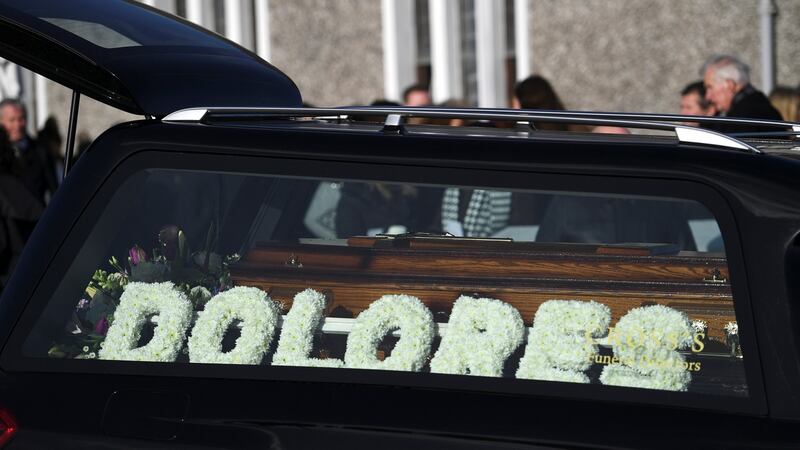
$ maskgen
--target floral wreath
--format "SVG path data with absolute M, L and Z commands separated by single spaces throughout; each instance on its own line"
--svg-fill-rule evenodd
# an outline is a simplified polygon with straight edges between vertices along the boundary
M 126 285 L 115 313 L 115 319 L 109 329 L 99 351 L 99 358 L 109 360 L 169 362 L 175 361 L 181 348 L 192 317 L 192 304 L 171 282 L 153 283 L 131 282 Z M 152 339 L 145 345 L 137 347 L 143 327 L 148 317 L 158 313 L 158 319 Z
M 684 365 L 685 357 L 675 350 L 686 349 L 693 342 L 693 330 L 686 314 L 662 305 L 655 305 L 632 309 L 618 321 L 615 329 L 616 341 L 613 347 L 615 356 L 619 358 L 620 362 L 606 366 L 600 376 L 602 384 L 676 391 L 685 391 L 691 380 L 691 375 Z M 665 341 L 651 338 L 656 335 L 663 336 L 674 336 L 674 340 Z
M 417 297 L 406 295 L 384 295 L 359 314 L 348 337 L 345 358 L 346 367 L 355 368 L 410 371 L 416 372 L 421 370 L 426 363 L 435 334 L 433 317 L 430 311 Z M 383 361 L 378 360 L 376 350 L 383 338 L 394 329 L 401 329 L 401 337 L 388 357 Z
M 236 287 L 219 294 L 209 300 L 204 309 L 199 315 L 188 341 L 189 359 L 191 363 L 245 364 L 258 365 L 268 350 L 280 317 L 280 310 L 264 291 L 254 287 Z M 240 320 L 242 324 L 241 334 L 237 340 L 233 349 L 227 352 L 222 352 L 222 341 L 228 329 L 235 320 Z
M 326 304 L 326 299 L 324 295 L 310 288 L 295 295 L 291 309 L 284 319 L 277 348 L 272 361 L 272 365 L 281 366 L 326 367 L 342 367 L 344 363 L 338 359 L 321 359 L 308 357 L 313 348 L 313 337 L 323 320 L 323 314 Z
M 431 373 L 463 374 L 498 377 L 502 376 L 505 361 L 523 341 L 524 331 L 524 323 L 518 311 L 510 305 L 499 300 L 487 298 L 477 298 L 461 295 L 454 304 L 446 332 L 436 353 L 430 363 Z
M 606 334 L 611 318 L 611 311 L 607 306 L 593 301 L 565 300 L 552 300 L 543 303 L 536 312 L 525 353 L 520 362 L 519 368 L 516 374 L 516 378 L 581 383 L 589 383 L 590 379 L 584 372 L 592 365 L 592 361 L 598 352 L 598 347 L 592 338 L 598 338 Z

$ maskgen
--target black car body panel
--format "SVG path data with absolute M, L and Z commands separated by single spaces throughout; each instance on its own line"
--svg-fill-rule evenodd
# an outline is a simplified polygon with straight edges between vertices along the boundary
M 138 2 L 90 0 L 65 2 L 8 0 L 0 3 L 0 32 L 3 36 L 0 51 L 2 56 L 95 99 L 134 114 L 160 117 L 182 108 L 203 104 L 224 106 L 233 101 L 238 104 L 255 106 L 264 105 L 301 106 L 300 94 L 293 82 L 281 72 L 249 51 L 221 37 L 182 20 L 142 5 Z M 219 86 L 229 86 L 237 88 L 221 90 Z
M 69 173 L 34 232 L 0 300 L 0 447 L 7 448 L 548 448 L 799 448 L 800 411 L 800 209 L 800 161 L 794 140 L 743 141 L 672 123 L 690 121 L 680 116 L 497 110 L 374 109 L 361 111 L 296 109 L 302 99 L 293 81 L 246 50 L 190 24 L 129 1 L 62 1 L 0 1 L 0 53 L 77 91 L 148 119 L 116 125 L 100 136 Z M 624 225 L 670 221 L 645 205 L 670 205 L 669 213 L 693 206 L 714 226 L 721 248 L 699 247 L 695 236 L 683 247 L 670 240 L 602 240 L 588 257 L 574 249 L 597 242 L 461 234 L 447 251 L 419 250 L 465 272 L 454 289 L 440 272 L 408 277 L 400 270 L 365 274 L 330 263 L 343 285 L 365 286 L 386 298 L 386 283 L 394 293 L 446 291 L 445 309 L 430 314 L 430 340 L 416 370 L 360 366 L 331 355 L 337 344 L 326 344 L 316 360 L 340 365 L 281 364 L 268 342 L 255 362 L 194 359 L 200 325 L 213 301 L 241 287 L 264 293 L 282 338 L 290 316 L 277 291 L 260 290 L 256 282 L 233 285 L 228 259 L 243 273 L 288 280 L 335 295 L 313 276 L 328 273 L 294 254 L 272 266 L 246 259 L 274 242 L 286 246 L 318 245 L 353 250 L 355 239 L 447 239 L 446 200 L 451 192 L 468 192 L 498 210 L 516 194 L 608 200 L 606 205 L 631 204 L 639 214 Z M 715 325 L 718 339 L 699 343 L 717 347 L 691 381 L 685 377 L 666 387 L 634 383 L 606 383 L 603 378 L 622 344 L 610 342 L 611 311 L 602 300 L 623 310 L 621 315 L 650 308 L 678 314 L 681 330 L 689 330 L 689 310 L 701 317 L 726 317 Z M 493 374 L 433 370 L 434 335 L 440 352 L 459 300 L 512 301 L 486 298 L 511 286 L 531 298 L 541 290 L 551 296 L 520 320 L 517 341 Z M 321 187 L 336 190 L 364 188 L 363 197 L 433 194 L 435 233 L 374 231 L 326 236 L 312 231 L 305 218 Z M 541 306 L 552 301 L 605 307 L 607 319 L 594 337 L 586 326 L 568 336 L 591 338 L 590 368 L 572 369 L 586 380 L 519 376 L 528 347 L 545 354 L 546 346 L 520 346 L 525 333 L 531 338 Z M 110 330 L 121 329 L 123 294 L 132 285 L 168 285 L 182 306 L 189 303 L 183 291 L 200 292 L 185 314 L 174 355 L 161 358 L 125 358 L 111 352 Z M 367 307 L 311 319 L 307 339 L 350 339 Z M 560 124 L 638 126 L 667 135 L 616 135 L 534 130 L 529 123 L 548 119 Z M 170 317 L 159 308 L 137 317 L 133 351 L 144 348 Z M 512 276 L 503 270 L 542 254 L 571 272 Z M 643 373 L 645 377 L 687 375 L 693 349 L 670 349 L 681 367 Z M 613 273 L 644 262 L 662 263 L 644 279 L 615 278 Z M 208 216 L 213 216 L 201 251 L 189 252 L 187 236 Z M 410 117 L 476 119 L 466 128 L 404 122 Z M 246 329 L 229 321 L 219 336 L 219 354 L 226 335 L 236 349 Z M 464 350 L 484 351 L 482 310 Z M 375 343 L 365 352 L 382 361 L 403 342 L 401 336 L 392 345 Z M 677 261 L 702 261 L 702 276 L 684 279 Z M 368 255 L 407 256 L 417 251 L 382 247 Z M 86 315 L 103 300 L 117 303 L 90 321 Z M 322 332 L 327 318 L 352 328 Z M 489 254 L 488 266 L 470 267 L 474 255 Z M 109 263 L 129 285 L 112 285 Z M 157 242 L 151 256 L 140 247 L 142 237 Z M 584 279 L 581 270 L 595 271 L 608 279 Z M 162 272 L 139 277 L 144 263 Z M 601 254 L 599 250 L 630 250 L 649 253 Z M 771 123 L 772 127 L 797 130 L 798 124 Z M 408 209 L 417 214 L 425 205 L 420 201 Z M 569 265 L 584 258 L 597 265 Z M 10 414 L 19 429 L 7 430 Z M 694 304 L 678 304 L 694 294 Z M 408 206 L 397 200 L 389 210 Z
M 797 335 L 798 313 L 792 299 L 797 289 L 790 274 L 796 271 L 800 207 L 794 195 L 799 162 L 781 157 L 686 146 L 642 137 L 555 140 L 511 137 L 479 137 L 442 131 L 386 136 L 378 126 L 354 126 L 349 132 L 346 125 L 273 121 L 267 124 L 181 125 L 145 121 L 121 125 L 109 130 L 77 165 L 37 229 L 13 279 L 0 302 L 4 339 L 22 314 L 25 302 L 36 289 L 52 289 L 39 284 L 49 265 L 68 260 L 79 244 L 67 238 L 87 205 L 122 165 L 137 158 L 168 165 L 182 160 L 224 157 L 230 167 L 255 167 L 235 160 L 276 159 L 306 164 L 305 176 L 332 170 L 358 177 L 357 165 L 385 166 L 385 176 L 428 183 L 453 171 L 469 172 L 495 186 L 517 185 L 526 179 L 566 188 L 571 176 L 616 179 L 620 186 L 643 179 L 693 183 L 711 190 L 731 211 L 730 221 L 739 236 L 725 236 L 737 292 L 749 300 L 753 321 L 740 317 L 741 327 L 753 332 L 741 345 L 748 356 L 753 403 L 744 409 L 709 399 L 708 408 L 680 408 L 666 395 L 654 402 L 611 389 L 612 395 L 582 400 L 570 395 L 571 386 L 549 389 L 550 395 L 471 391 L 470 384 L 452 384 L 450 389 L 425 385 L 417 386 L 400 376 L 395 387 L 355 373 L 330 373 L 329 381 L 299 369 L 272 372 L 266 379 L 256 372 L 226 373 L 209 369 L 154 377 L 149 364 L 116 363 L 110 375 L 89 369 L 79 376 L 69 364 L 49 366 L 56 378 L 17 361 L 19 340 L 3 349 L 4 405 L 18 414 L 22 429 L 50 429 L 55 420 L 74 439 L 103 432 L 109 419 L 95 415 L 119 392 L 172 393 L 189 398 L 186 418 L 174 437 L 173 444 L 200 445 L 208 434 L 224 436 L 225 448 L 240 439 L 249 442 L 287 442 L 278 430 L 302 430 L 309 441 L 300 440 L 297 449 L 312 444 L 317 437 L 352 432 L 386 433 L 400 437 L 399 446 L 411 445 L 407 432 L 429 436 L 457 436 L 485 441 L 487 447 L 515 444 L 674 448 L 678 445 L 742 448 L 795 445 L 800 390 Z M 60 409 L 43 415 L 47 405 L 70 403 L 75 390 L 85 393 L 66 417 Z M 128 438 L 157 439 L 157 428 L 132 427 Z M 148 418 L 151 413 L 140 406 L 130 407 L 130 424 Z M 699 427 L 703 430 L 687 445 L 685 436 L 671 431 Z M 613 433 L 620 423 L 640 437 Z M 738 247 L 743 265 L 734 265 Z M 158 151 L 160 163 L 146 155 Z M 777 281 L 784 272 L 789 285 Z M 421 407 L 427 414 L 409 413 Z M 384 409 L 378 402 L 396 405 Z M 448 149 L 459 148 L 457 157 Z

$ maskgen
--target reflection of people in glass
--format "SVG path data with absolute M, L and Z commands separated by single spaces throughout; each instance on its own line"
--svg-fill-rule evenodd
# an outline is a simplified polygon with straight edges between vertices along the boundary
M 431 229 L 430 219 L 434 216 L 439 196 L 436 192 L 440 191 L 406 185 L 394 185 L 379 183 L 345 183 L 341 190 L 341 197 L 337 205 L 336 218 L 336 232 L 338 237 L 343 238 L 359 235 L 373 235 L 390 232 L 394 234 L 406 232 L 427 231 Z
M 442 230 L 456 236 L 479 237 L 489 237 L 507 226 L 510 214 L 512 197 L 510 192 L 448 188 L 445 192 L 442 203 L 441 216 Z
M 540 242 L 603 243 L 666 243 L 678 245 L 680 249 L 692 251 L 697 248 L 688 223 L 687 204 L 680 202 L 632 199 L 568 196 L 554 196 L 546 212 L 536 238 Z

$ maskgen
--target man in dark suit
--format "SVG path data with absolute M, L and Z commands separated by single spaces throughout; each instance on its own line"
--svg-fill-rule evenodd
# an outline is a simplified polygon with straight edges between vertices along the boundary
M 55 164 L 48 150 L 27 134 L 27 112 L 23 104 L 17 100 L 11 99 L 5 99 L 0 102 L 0 124 L 5 130 L 16 157 L 17 175 L 24 184 L 41 202 L 46 203 L 56 190 L 57 184 Z
M 706 90 L 706 99 L 715 106 L 720 117 L 763 119 L 774 120 L 783 120 L 781 115 L 771 104 L 765 95 L 750 84 L 750 70 L 749 66 L 736 57 L 728 55 L 716 55 L 709 59 L 704 65 L 701 72 Z M 768 131 L 781 131 L 774 128 L 769 128 L 740 125 L 714 125 L 711 129 L 725 133 Z

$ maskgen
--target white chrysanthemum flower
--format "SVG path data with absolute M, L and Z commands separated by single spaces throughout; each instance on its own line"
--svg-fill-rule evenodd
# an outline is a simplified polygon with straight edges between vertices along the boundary
M 728 322 L 724 327 L 724 328 L 728 335 L 737 335 L 738 333 L 738 323 L 736 322 Z
M 341 367 L 345 363 L 338 359 L 321 359 L 308 357 L 313 348 L 313 337 L 323 320 L 323 314 L 326 304 L 326 300 L 324 295 L 312 289 L 307 289 L 295 295 L 291 309 L 284 319 L 277 349 L 272 361 L 272 365 L 281 366 L 330 367 Z
M 373 303 L 358 316 L 348 337 L 345 358 L 346 367 L 386 370 L 420 371 L 426 363 L 435 334 L 433 317 L 429 309 L 416 297 L 405 295 L 385 295 Z M 386 335 L 395 329 L 399 329 L 402 335 L 389 356 L 383 361 L 377 360 L 377 347 Z
M 255 365 L 259 364 L 268 350 L 276 328 L 280 315 L 277 305 L 267 295 L 264 291 L 254 287 L 236 287 L 212 297 L 206 305 L 204 311 L 200 312 L 188 342 L 190 363 L 244 364 Z M 229 327 L 236 319 L 242 322 L 241 333 L 233 349 L 228 352 L 222 352 L 222 341 Z
M 691 345 L 693 338 L 693 330 L 686 314 L 662 305 L 656 305 L 632 309 L 619 320 L 615 328 L 614 352 L 621 364 L 613 364 L 605 367 L 599 380 L 604 384 L 654 389 L 682 391 L 687 389 L 691 376 L 684 364 L 686 358 L 675 350 L 686 348 Z
M 708 326 L 706 321 L 698 319 L 692 321 L 691 326 L 695 333 L 704 333 L 707 329 Z
M 685 370 L 655 370 L 648 374 L 644 374 L 630 367 L 617 364 L 613 364 L 605 367 L 599 379 L 603 384 L 610 385 L 650 389 L 657 389 L 675 391 L 685 391 L 691 380 L 691 376 L 689 372 Z
M 188 299 L 169 282 L 161 283 L 149 283 L 133 282 L 126 286 L 114 315 L 114 320 L 99 351 L 99 359 L 116 360 L 171 362 L 175 360 L 182 345 L 192 317 L 192 306 Z M 142 329 L 148 316 L 158 314 L 160 318 L 150 341 L 142 347 L 136 347 L 141 336 Z
M 461 296 L 454 303 L 447 330 L 436 353 L 430 363 L 431 372 L 438 373 L 501 377 L 506 360 L 522 342 L 524 334 L 524 324 L 518 311 L 510 305 L 496 299 Z
M 593 357 L 598 353 L 598 348 L 593 339 L 606 335 L 611 318 L 610 308 L 594 301 L 562 300 L 551 300 L 543 303 L 537 310 L 524 355 L 520 362 L 516 378 L 585 383 L 591 381 L 583 372 L 591 366 Z

